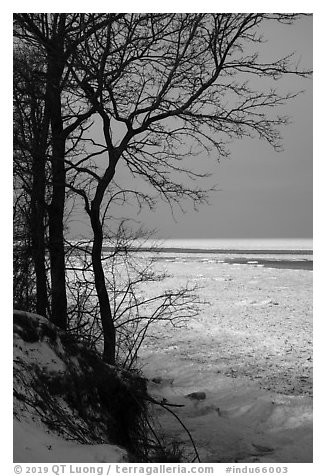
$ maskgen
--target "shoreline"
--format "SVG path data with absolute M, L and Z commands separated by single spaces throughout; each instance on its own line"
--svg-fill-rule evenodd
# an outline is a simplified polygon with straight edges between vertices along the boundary
M 205 259 L 201 259 L 193 260 L 194 261 L 206 263 L 208 261 L 215 264 L 225 264 L 237 266 L 238 265 L 248 265 L 251 267 L 262 267 L 266 268 L 287 269 L 292 269 L 313 271 L 313 261 L 309 259 L 299 259 L 294 260 L 284 259 L 268 259 L 256 257 L 255 260 L 247 257 L 245 258 L 238 257 L 236 258 L 224 258 L 222 261 L 216 258 L 209 260 Z M 156 257 L 155 261 L 172 262 L 179 262 L 178 258 L 173 256 Z
M 151 253 L 155 261 L 173 262 L 174 261 L 183 261 L 187 258 L 179 255 L 192 255 L 188 257 L 193 261 L 205 262 L 209 261 L 216 264 L 243 265 L 249 265 L 252 267 L 259 267 L 283 269 L 292 269 L 313 271 L 313 250 L 257 250 L 217 249 L 171 248 L 159 248 L 153 249 L 152 248 L 130 248 L 128 251 L 135 253 Z M 112 252 L 115 248 L 103 246 L 103 252 Z M 196 255 L 211 255 L 209 260 Z M 290 255 L 294 259 L 285 258 Z M 296 259 L 295 256 L 300 256 L 301 259 Z M 222 259 L 217 258 L 220 256 L 223 255 Z M 278 256 L 274 259 L 270 256 Z M 309 258 L 302 258 L 304 256 L 309 256 Z M 231 254 L 235 257 L 230 257 Z

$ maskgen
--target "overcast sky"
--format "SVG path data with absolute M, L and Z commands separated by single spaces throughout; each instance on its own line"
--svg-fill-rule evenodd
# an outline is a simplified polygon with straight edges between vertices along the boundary
M 158 237 L 171 238 L 312 238 L 313 204 L 312 176 L 313 168 L 312 80 L 289 77 L 282 84 L 282 89 L 293 91 L 305 89 L 304 93 L 289 103 L 279 113 L 291 116 L 292 124 L 282 129 L 284 152 L 275 152 L 267 143 L 257 140 L 242 140 L 233 143 L 230 148 L 231 152 L 230 159 L 218 163 L 211 159 L 209 163 L 209 170 L 213 175 L 212 180 L 220 190 L 210 196 L 210 205 L 201 207 L 198 213 L 188 209 L 186 214 L 176 213 L 174 220 L 168 207 L 160 206 L 152 213 L 147 212 L 138 217 L 149 228 L 156 228 Z M 295 51 L 302 67 L 312 68 L 312 17 L 303 19 L 291 26 L 271 24 L 263 32 L 269 41 L 264 47 L 265 54 L 275 59 Z M 72 235 L 84 230 L 84 226 L 76 220 L 72 225 Z
M 305 89 L 305 93 L 292 102 L 282 111 L 292 117 L 292 124 L 282 129 L 284 152 L 276 153 L 268 144 L 260 141 L 244 140 L 236 142 L 232 145 L 230 158 L 211 168 L 220 191 L 210 198 L 211 205 L 202 207 L 199 213 L 178 214 L 178 223 L 173 222 L 166 213 L 156 213 L 152 220 L 148 216 L 149 223 L 160 228 L 163 235 L 174 237 L 226 238 L 312 238 L 313 198 L 312 184 L 313 161 L 312 80 L 298 80 L 291 77 L 287 82 L 289 89 Z M 295 50 L 302 59 L 302 65 L 312 67 L 312 18 L 306 18 L 297 24 L 290 26 L 277 26 L 274 33 L 271 28 L 266 34 L 271 37 L 269 45 L 276 57 Z

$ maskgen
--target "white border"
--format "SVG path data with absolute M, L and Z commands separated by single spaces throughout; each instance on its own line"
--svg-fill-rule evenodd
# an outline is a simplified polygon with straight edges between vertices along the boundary
M 2 105 L 1 123 L 2 141 L 1 167 L 2 181 L 0 189 L 1 219 L 1 248 L 5 265 L 0 272 L 2 305 L 1 350 L 1 377 L 2 381 L 1 404 L 3 421 L 6 425 L 3 429 L 2 450 L 3 457 L 2 464 L 4 474 L 13 474 L 12 457 L 12 378 L 11 281 L 12 227 L 12 108 L 12 12 L 84 12 L 93 11 L 106 12 L 109 6 L 111 11 L 164 12 L 209 12 L 218 10 L 222 12 L 253 11 L 300 12 L 314 13 L 314 199 L 314 321 L 315 325 L 314 356 L 314 388 L 315 392 L 314 417 L 315 428 L 314 435 L 314 464 L 289 464 L 289 474 L 302 475 L 322 475 L 325 470 L 322 465 L 325 448 L 324 437 L 325 417 L 325 378 L 323 353 L 325 334 L 325 324 L 326 316 L 323 296 L 325 292 L 325 281 L 324 272 L 326 268 L 325 257 L 325 210 L 326 206 L 325 193 L 325 116 L 325 54 L 324 50 L 326 10 L 322 2 L 292 1 L 281 1 L 267 2 L 249 1 L 189 2 L 183 0 L 154 2 L 144 1 L 134 2 L 121 0 L 115 3 L 105 2 L 60 1 L 48 2 L 41 1 L 15 1 L 2 4 L 1 39 L 1 59 L 2 73 L 1 77 Z M 224 474 L 217 466 L 217 474 Z

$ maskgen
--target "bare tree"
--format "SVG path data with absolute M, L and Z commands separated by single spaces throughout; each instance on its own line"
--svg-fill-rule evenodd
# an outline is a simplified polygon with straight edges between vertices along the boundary
M 207 200 L 207 187 L 199 184 L 209 174 L 192 160 L 203 152 L 215 154 L 218 160 L 228 155 L 227 142 L 246 137 L 256 137 L 266 140 L 277 150 L 281 146 L 279 127 L 287 123 L 287 118 L 277 115 L 277 108 L 296 96 L 296 92 L 282 94 L 274 88 L 266 88 L 264 78 L 278 79 L 286 75 L 309 76 L 311 71 L 297 69 L 292 53 L 268 63 L 258 54 L 265 21 L 291 24 L 301 16 L 294 14 L 49 14 L 15 14 L 15 35 L 19 44 L 37 49 L 44 60 L 44 110 L 43 132 L 50 130 L 51 202 L 48 208 L 52 306 L 52 321 L 62 328 L 67 328 L 67 307 L 64 234 L 64 221 L 67 190 L 81 197 L 93 231 L 91 257 L 104 341 L 104 359 L 114 365 L 116 356 L 116 329 L 112 297 L 103 266 L 103 241 L 106 233 L 114 234 L 113 212 L 115 204 L 132 198 L 137 205 L 153 207 L 161 200 L 182 207 L 183 199 L 189 199 L 196 207 Z M 93 138 L 90 119 L 102 125 L 103 140 Z M 119 170 L 128 171 L 130 186 L 126 187 L 119 181 Z M 137 178 L 146 182 L 142 186 Z
M 46 194 L 46 173 L 47 151 L 49 143 L 49 118 L 44 105 L 44 100 L 43 61 L 36 51 L 30 49 L 17 47 L 14 52 L 14 176 L 15 204 L 17 204 L 14 215 L 14 221 L 17 225 L 15 236 L 16 241 L 15 250 L 15 256 L 24 254 L 24 259 L 20 260 L 16 259 L 16 263 L 34 264 L 35 276 L 36 312 L 42 315 L 47 315 L 49 307 L 48 302 L 45 246 Z M 32 287 L 31 273 L 29 267 L 24 272 L 20 273 L 16 270 L 16 275 L 24 276 Z M 18 226 L 22 230 L 17 237 Z
M 20 309 L 27 309 L 34 312 L 35 304 L 34 268 L 32 260 L 32 252 L 30 228 L 30 202 L 27 194 L 24 189 L 17 187 L 17 182 L 15 179 L 16 187 L 14 190 L 13 225 L 15 239 L 13 253 L 13 293 L 14 307 Z
M 141 203 L 150 202 L 152 207 L 159 200 L 180 205 L 188 197 L 196 206 L 205 201 L 208 191 L 198 186 L 198 181 L 207 176 L 200 164 L 194 170 L 187 160 L 203 151 L 216 153 L 218 159 L 228 155 L 227 144 L 230 140 L 254 137 L 266 140 L 276 149 L 280 149 L 279 127 L 287 123 L 287 118 L 276 115 L 277 108 L 296 96 L 297 92 L 283 94 L 272 88 L 265 89 L 263 78 L 278 79 L 285 75 L 310 76 L 310 71 L 297 69 L 292 53 L 269 63 L 262 60 L 256 50 L 263 40 L 262 34 L 265 21 L 290 24 L 300 17 L 295 14 L 128 14 L 119 16 L 109 16 L 109 21 L 85 42 L 80 43 L 71 66 L 74 78 L 79 87 L 80 99 L 86 100 L 101 119 L 104 144 L 93 144 L 99 156 L 106 153 L 106 164 L 103 171 L 95 174 L 87 168 L 87 157 L 83 163 L 83 172 L 88 175 L 94 186 L 87 191 L 74 183 L 74 190 L 83 198 L 93 231 L 92 261 L 104 335 L 104 360 L 114 364 L 116 343 L 114 320 L 102 262 L 103 234 L 103 222 L 110 198 L 117 193 L 119 176 L 117 165 L 126 167 L 130 173 L 130 192 Z M 131 178 L 139 177 L 149 184 L 155 193 L 139 192 L 139 182 Z M 80 161 L 75 170 L 81 172 Z
M 155 267 L 157 248 L 149 239 L 149 235 L 141 230 L 134 232 L 123 221 L 114 233 L 105 236 L 105 249 L 102 258 L 106 289 L 111 298 L 112 316 L 116 336 L 115 353 L 115 361 L 125 369 L 136 368 L 139 351 L 146 338 L 158 332 L 162 325 L 167 324 L 177 328 L 182 328 L 190 318 L 197 316 L 202 303 L 197 296 L 198 286 L 188 284 L 182 288 L 170 289 L 166 287 L 165 281 L 168 276 L 165 272 L 156 272 Z M 68 300 L 71 304 L 68 310 L 69 331 L 75 334 L 89 346 L 97 350 L 103 351 L 105 338 L 100 312 L 91 260 L 91 241 L 70 243 L 67 254 L 67 284 Z M 147 251 L 144 254 L 144 246 L 148 242 Z M 151 283 L 156 285 L 149 290 Z
M 51 318 L 54 323 L 63 329 L 67 328 L 67 305 L 65 277 L 64 222 L 66 173 L 65 164 L 66 146 L 68 137 L 94 112 L 92 108 L 84 108 L 82 103 L 76 104 L 70 101 L 68 92 L 72 85 L 70 80 L 75 51 L 79 44 L 84 42 L 108 21 L 105 16 L 94 14 L 49 14 L 45 13 L 35 14 L 20 13 L 14 15 L 14 29 L 15 37 L 19 45 L 36 49 L 38 53 L 44 60 L 44 109 L 45 113 L 44 132 L 50 125 L 51 143 L 51 151 L 50 158 L 52 169 L 52 198 L 48 208 L 49 222 L 49 244 L 51 271 Z M 41 166 L 44 157 L 34 163 Z M 43 192 L 39 188 L 39 196 Z

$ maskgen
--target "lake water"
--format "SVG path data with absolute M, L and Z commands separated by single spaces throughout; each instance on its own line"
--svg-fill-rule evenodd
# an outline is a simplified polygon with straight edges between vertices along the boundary
M 263 266 L 270 268 L 279 268 L 309 270 L 313 270 L 312 247 L 312 240 L 283 240 L 222 240 L 210 239 L 206 240 L 194 239 L 171 239 L 162 241 L 156 243 L 157 249 L 156 260 L 161 261 L 182 261 L 191 259 L 193 261 L 207 261 L 237 265 Z M 148 252 L 151 243 L 147 242 L 142 248 Z

